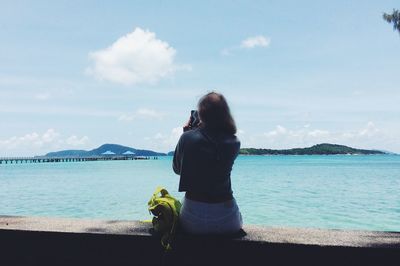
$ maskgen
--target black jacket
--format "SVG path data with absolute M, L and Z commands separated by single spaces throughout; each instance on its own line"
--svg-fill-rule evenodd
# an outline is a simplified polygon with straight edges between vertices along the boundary
M 234 161 L 238 155 L 240 147 L 240 142 L 235 135 L 227 135 L 222 133 L 214 132 L 206 128 L 199 128 L 185 132 L 182 134 L 176 147 L 173 160 L 173 169 L 175 173 L 180 175 L 179 191 L 193 192 L 204 195 L 217 196 L 232 194 L 230 175 Z

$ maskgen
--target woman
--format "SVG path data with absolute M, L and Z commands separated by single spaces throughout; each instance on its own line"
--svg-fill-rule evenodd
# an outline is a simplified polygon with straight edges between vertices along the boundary
M 198 104 L 198 113 L 200 120 L 200 125 L 196 128 L 190 128 L 190 122 L 184 127 L 184 131 L 176 147 L 173 160 L 173 169 L 175 173 L 180 175 L 179 191 L 186 191 L 180 215 L 180 224 L 184 231 L 195 234 L 225 234 L 234 233 L 240 230 L 242 226 L 242 218 L 232 193 L 230 176 L 233 164 L 238 154 L 240 147 L 240 143 L 236 136 L 236 125 L 231 115 L 229 107 L 223 95 L 213 92 L 202 97 Z

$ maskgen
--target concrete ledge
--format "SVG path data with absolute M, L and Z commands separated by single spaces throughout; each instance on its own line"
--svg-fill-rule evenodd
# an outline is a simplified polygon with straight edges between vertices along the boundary
M 151 234 L 151 224 L 135 221 L 110 221 L 28 217 L 0 216 L 0 265 L 161 265 L 254 265 L 258 264 L 285 265 L 400 265 L 400 232 L 382 232 L 281 228 L 253 226 L 245 226 L 242 234 L 228 237 L 177 235 L 173 251 L 168 253 L 164 252 L 160 245 L 159 237 Z

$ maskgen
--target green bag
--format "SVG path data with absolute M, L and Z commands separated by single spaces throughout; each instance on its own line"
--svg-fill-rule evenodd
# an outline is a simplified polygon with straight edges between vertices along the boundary
M 148 203 L 148 209 L 150 213 L 154 215 L 152 221 L 153 227 L 155 231 L 161 234 L 161 244 L 166 250 L 170 250 L 172 241 L 175 234 L 176 228 L 178 224 L 179 215 L 181 207 L 181 203 L 178 200 L 171 196 L 165 188 L 158 187 L 150 199 Z

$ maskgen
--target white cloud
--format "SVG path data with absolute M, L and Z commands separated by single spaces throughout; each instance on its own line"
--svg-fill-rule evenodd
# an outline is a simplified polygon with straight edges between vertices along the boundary
M 265 137 L 273 137 L 281 135 L 285 135 L 287 132 L 286 128 L 285 128 L 282 126 L 278 125 L 277 127 L 276 125 L 276 129 L 265 133 L 264 134 Z
M 374 123 L 370 121 L 365 128 L 359 131 L 359 135 L 362 136 L 366 136 L 370 137 L 376 135 L 378 132 L 379 134 L 379 129 L 376 127 Z
M 50 94 L 48 93 L 40 93 L 35 95 L 35 99 L 43 101 L 50 99 Z
M 309 131 L 307 134 L 312 137 L 328 137 L 330 134 L 330 132 L 326 130 L 321 130 L 317 129 L 315 130 Z
M 2 156 L 17 156 L 42 155 L 50 151 L 53 151 L 61 149 L 70 149 L 72 145 L 73 147 L 81 146 L 85 146 L 90 139 L 86 136 L 80 138 L 74 135 L 64 138 L 61 133 L 57 132 L 54 128 L 50 128 L 42 134 L 39 134 L 36 132 L 29 133 L 22 136 L 13 136 L 9 138 L 4 140 L 0 140 L 0 149 L 3 154 Z
M 237 130 L 237 134 L 235 135 L 239 136 L 242 136 L 246 134 L 247 133 L 243 130 L 238 128 Z
M 299 147 L 305 147 L 321 143 L 333 143 L 345 145 L 358 148 L 387 149 L 387 143 L 391 143 L 395 140 L 390 134 L 379 129 L 374 123 L 370 121 L 362 128 L 354 130 L 339 130 L 335 131 L 322 129 L 317 129 L 313 128 L 309 125 L 294 129 L 289 129 L 282 126 L 278 125 L 272 130 L 260 134 L 256 134 L 241 136 L 242 143 L 242 147 L 256 147 L 277 149 Z
M 175 71 L 183 69 L 188 70 L 191 66 L 179 65 L 174 63 L 176 52 L 177 51 L 166 42 L 156 38 L 156 34 L 148 30 L 144 30 L 140 28 L 135 28 L 134 31 L 120 38 L 110 46 L 104 49 L 89 53 L 89 57 L 93 65 L 86 69 L 87 73 L 100 80 L 104 80 L 128 85 L 144 83 L 154 83 L 163 78 L 171 76 Z
M 174 150 L 177 143 L 179 139 L 183 132 L 183 130 L 181 126 L 180 127 L 176 127 L 172 129 L 169 133 L 165 134 L 160 132 L 156 133 L 153 137 L 148 137 L 144 139 L 149 142 L 148 144 L 152 149 L 157 150 L 164 151 L 168 152 Z
M 83 146 L 87 144 L 89 140 L 90 139 L 86 136 L 84 136 L 80 138 L 74 135 L 66 139 L 66 143 L 69 145 L 74 146 Z
M 377 128 L 375 124 L 371 121 L 367 123 L 367 125 L 359 130 L 355 131 L 342 132 L 341 134 L 341 138 L 348 140 L 365 139 L 371 140 L 372 139 L 376 136 L 381 136 L 382 134 L 381 130 Z
M 264 36 L 260 35 L 257 36 L 251 37 L 250 37 L 242 41 L 240 47 L 250 49 L 250 48 L 261 47 L 265 47 L 269 46 L 270 42 L 270 39 Z
M 266 48 L 270 45 L 271 39 L 262 35 L 256 35 L 258 36 L 249 37 L 241 41 L 240 45 L 238 45 L 222 49 L 221 54 L 222 55 L 227 56 L 232 54 L 235 50 L 244 49 L 252 49 L 258 47 Z
M 165 113 L 160 112 L 153 109 L 143 108 L 141 108 L 130 114 L 123 114 L 118 117 L 118 120 L 121 121 L 128 121 L 126 122 L 132 121 L 136 119 L 144 119 L 148 118 L 153 119 L 161 119 L 165 117 Z
M 123 121 L 127 122 L 132 121 L 136 118 L 134 117 L 136 116 L 127 114 L 123 114 L 119 116 L 118 119 L 119 121 Z
M 139 116 L 144 117 L 161 118 L 159 117 L 164 116 L 164 114 L 155 110 L 151 109 L 141 108 L 142 109 L 138 109 L 136 113 Z
M 52 142 L 58 138 L 60 134 L 53 129 L 49 129 L 42 135 L 41 140 L 45 143 L 47 143 Z
M 53 142 L 58 139 L 59 135 L 54 129 L 51 128 L 41 135 L 35 132 L 26 134 L 23 136 L 19 136 L 21 137 L 15 136 L 11 137 L 8 139 L 4 140 L 0 140 L 0 148 L 3 149 L 9 150 L 31 148 L 39 148 L 45 145 Z
M 293 129 L 288 128 L 278 124 L 274 129 L 260 134 L 245 132 L 242 128 L 238 129 L 237 134 L 242 144 L 241 147 L 247 147 L 266 148 L 279 149 L 299 147 L 308 147 L 316 144 L 323 143 L 341 144 L 357 148 L 367 148 L 375 149 L 384 147 L 379 143 L 392 141 L 392 137 L 379 130 L 373 122 L 368 122 L 365 126 L 355 130 L 340 130 L 336 131 L 314 128 L 309 124 Z M 162 151 L 173 151 L 182 133 L 182 127 L 176 127 L 167 133 L 159 132 L 150 137 L 146 137 L 146 147 Z
M 345 141 L 350 139 L 354 140 L 358 139 L 359 140 L 373 137 L 380 133 L 380 131 L 373 122 L 368 122 L 366 126 L 359 130 L 355 130 L 332 132 L 327 130 L 315 129 L 310 129 L 309 126 L 294 130 L 289 130 L 282 126 L 278 125 L 275 129 L 268 132 L 263 133 L 264 137 L 271 140 L 285 139 L 289 141 L 297 141 L 302 140 L 310 143 L 313 142 L 317 143 L 318 141 L 323 142 L 340 142 Z
M 236 47 L 232 47 L 228 48 L 224 48 L 221 52 L 221 55 L 226 56 L 228 56 L 232 54 L 232 52 L 235 48 Z

